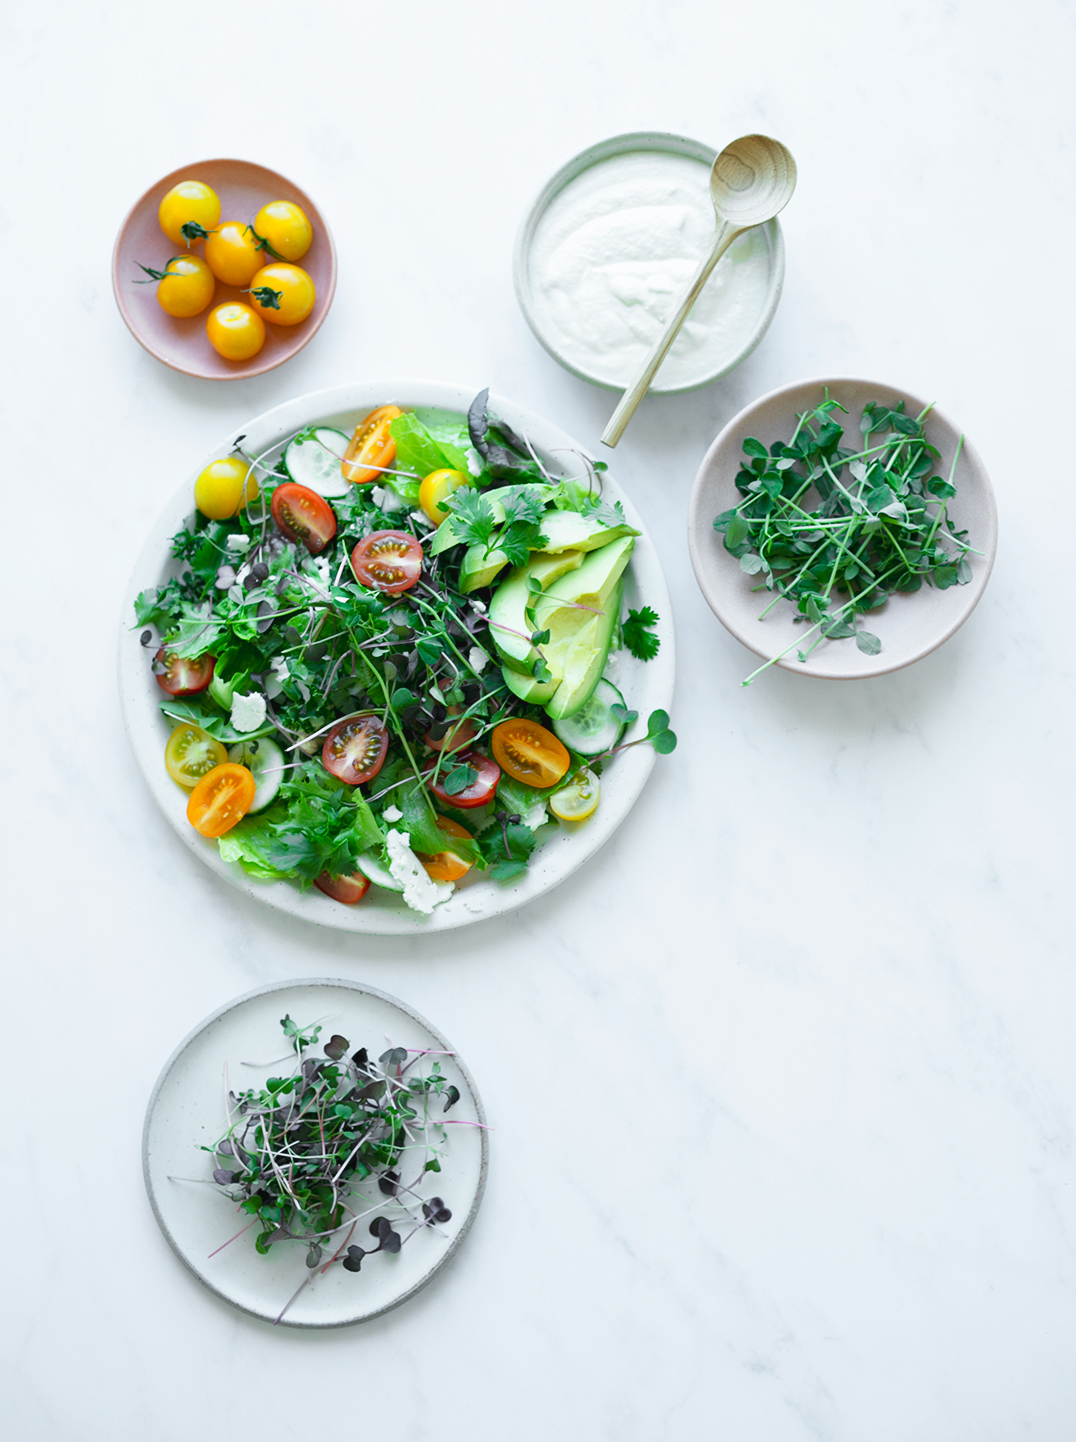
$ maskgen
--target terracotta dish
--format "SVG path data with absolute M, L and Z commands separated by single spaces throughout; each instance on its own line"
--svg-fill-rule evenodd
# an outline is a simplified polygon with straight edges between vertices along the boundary
M 861 679 L 897 670 L 919 660 L 951 637 L 973 611 L 989 580 L 997 545 L 997 512 L 989 477 L 976 451 L 965 436 L 954 479 L 957 491 L 949 511 L 978 554 L 968 555 L 973 575 L 968 583 L 941 590 L 925 585 L 916 593 L 893 595 L 881 608 L 870 613 L 869 630 L 880 638 L 883 647 L 876 656 L 862 653 L 851 638 L 825 640 L 800 664 L 796 644 L 807 628 L 795 622 L 795 603 L 780 600 L 763 621 L 758 618 L 771 597 L 753 589 L 759 578 L 745 574 L 736 558 L 725 550 L 722 535 L 713 530 L 713 519 L 741 499 L 735 484 L 747 436 L 767 445 L 791 438 L 799 415 L 823 401 L 825 388 L 851 412 L 850 418 L 837 415 L 845 429 L 847 444 L 859 439 L 858 424 L 863 404 L 874 399 L 894 408 L 901 399 L 909 416 L 918 416 L 928 403 L 894 386 L 841 376 L 804 381 L 770 392 L 744 409 L 729 422 L 707 452 L 695 480 L 689 509 L 688 542 L 695 574 L 706 601 L 730 633 L 761 658 L 768 659 L 793 646 L 777 665 L 796 674 L 829 679 Z M 940 451 L 936 472 L 948 478 L 961 430 L 935 406 L 924 424 L 927 440 Z
M 216 159 L 185 166 L 160 179 L 136 202 L 122 224 L 114 247 L 112 271 L 114 292 L 121 315 L 137 341 L 160 361 L 187 375 L 216 380 L 231 380 L 262 374 L 282 364 L 304 347 L 319 329 L 332 303 L 336 281 L 336 254 L 331 234 L 322 213 L 307 194 L 276 172 L 244 160 Z M 212 348 L 206 333 L 206 318 L 214 305 L 246 299 L 237 288 L 217 282 L 213 301 L 202 314 L 182 320 L 168 315 L 157 302 L 155 284 L 135 284 L 147 279 L 138 264 L 161 270 L 177 249 L 160 228 L 157 211 L 162 197 L 178 182 L 199 179 L 215 189 L 222 203 L 221 220 L 251 221 L 264 203 L 281 199 L 295 202 L 306 212 L 314 231 L 313 244 L 298 263 L 312 276 L 318 297 L 308 319 L 296 326 L 268 325 L 266 342 L 258 354 L 246 361 L 227 361 Z M 191 251 L 201 256 L 205 246 L 196 243 Z

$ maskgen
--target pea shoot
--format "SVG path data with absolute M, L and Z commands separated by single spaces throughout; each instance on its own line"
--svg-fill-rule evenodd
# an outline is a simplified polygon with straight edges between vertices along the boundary
M 949 516 L 949 503 L 956 494 L 955 473 L 964 440 L 960 438 L 947 479 L 931 473 L 941 456 L 925 437 L 924 426 L 930 407 L 914 418 L 905 414 L 903 400 L 895 408 L 869 401 L 862 409 L 859 449 L 844 447 L 845 432 L 833 412 L 850 412 L 827 392 L 821 404 L 800 416 L 791 440 L 766 446 L 758 439 L 747 437 L 736 485 L 744 498 L 712 523 L 746 575 L 760 577 L 758 587 L 774 593 L 760 620 L 782 599 L 794 602 L 811 644 L 793 643 L 746 678 L 744 686 L 795 648 L 801 664 L 824 639 L 853 638 L 867 656 L 881 652 L 880 638 L 858 624 L 858 618 L 881 607 L 894 592 L 914 593 L 925 584 L 944 589 L 973 579 L 968 554 L 978 554 Z

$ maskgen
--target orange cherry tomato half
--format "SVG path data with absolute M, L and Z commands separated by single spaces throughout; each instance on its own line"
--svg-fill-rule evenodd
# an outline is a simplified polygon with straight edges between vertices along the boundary
M 247 813 L 254 800 L 256 785 L 253 775 L 248 768 L 234 763 L 224 763 L 213 768 L 196 785 L 188 801 L 187 816 L 189 823 L 205 837 L 216 838 L 231 830 Z
M 373 713 L 366 713 L 337 723 L 326 736 L 322 751 L 322 762 L 326 770 L 346 784 L 355 786 L 371 780 L 381 770 L 388 748 L 388 732 L 380 717 Z
M 302 543 L 313 556 L 321 552 L 336 534 L 337 526 L 335 513 L 323 497 L 310 488 L 289 482 L 277 487 L 272 497 L 271 511 L 274 522 L 287 539 L 296 544 Z
M 489 803 L 494 797 L 502 771 L 495 761 L 487 756 L 474 752 L 466 752 L 455 757 L 453 762 L 442 765 L 440 776 L 436 782 L 430 781 L 430 791 L 444 806 L 466 809 L 481 807 Z M 450 794 L 445 788 L 445 784 L 458 765 L 467 765 L 477 773 L 475 780 L 458 793 Z
M 181 697 L 199 693 L 208 687 L 213 677 L 215 658 L 207 655 L 194 659 L 182 658 L 162 646 L 154 656 L 153 669 L 158 685 L 170 696 Z
M 548 788 L 558 783 L 570 768 L 569 752 L 555 735 L 535 722 L 524 718 L 514 718 L 497 725 L 492 734 L 492 747 L 495 758 L 508 775 L 519 782 L 538 788 Z
M 399 531 L 381 531 L 371 533 L 357 544 L 351 553 L 351 566 L 360 584 L 387 594 L 398 594 L 413 587 L 420 578 L 424 555 L 420 542 L 411 534 Z
M 356 428 L 341 463 L 342 474 L 346 480 L 354 484 L 366 484 L 382 479 L 382 468 L 392 467 L 396 455 L 396 444 L 389 429 L 393 420 L 403 415 L 401 409 L 393 404 L 376 408 Z
M 454 752 L 464 749 L 473 743 L 478 733 L 478 726 L 470 717 L 453 726 L 451 719 L 453 713 L 462 709 L 449 707 L 449 720 L 434 726 L 425 736 L 426 744 L 432 749 L 439 752 Z
M 333 875 L 328 872 L 324 872 L 315 878 L 314 885 L 326 895 L 345 905 L 353 905 L 362 900 L 369 889 L 371 882 L 362 872 L 356 872 L 351 874 Z
M 442 882 L 454 882 L 471 870 L 471 863 L 466 861 L 448 846 L 445 850 L 433 855 L 419 854 L 419 859 L 432 880 Z M 460 824 L 447 817 L 437 817 L 436 825 L 450 840 L 453 838 L 470 840 L 470 833 Z

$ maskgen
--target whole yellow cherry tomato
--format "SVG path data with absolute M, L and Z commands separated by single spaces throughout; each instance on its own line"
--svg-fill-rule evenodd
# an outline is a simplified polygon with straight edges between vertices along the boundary
M 419 501 L 421 508 L 433 523 L 438 526 L 447 518 L 449 512 L 443 508 L 443 502 L 447 499 L 458 489 L 473 483 L 472 477 L 462 471 L 450 469 L 440 469 L 428 474 L 420 484 Z
M 162 271 L 139 265 L 149 277 L 158 281 L 157 299 L 162 308 L 173 317 L 185 318 L 200 314 L 209 304 L 215 291 L 215 280 L 204 260 L 195 255 L 181 255 L 169 259 Z
M 222 357 L 231 360 L 245 360 L 258 353 L 264 344 L 266 335 L 265 327 L 260 315 L 251 307 L 241 302 L 228 302 L 214 308 L 207 320 L 207 334 L 210 342 Z
M 161 228 L 173 243 L 189 245 L 196 240 L 203 239 L 218 223 L 221 209 L 219 198 L 209 186 L 201 182 L 189 180 L 175 185 L 161 200 L 158 214 Z
M 228 221 L 220 224 L 206 240 L 205 259 L 216 278 L 226 284 L 238 287 L 248 286 L 254 276 L 264 263 L 264 258 L 253 229 L 242 222 Z
M 262 268 L 252 279 L 250 287 L 251 302 L 263 319 L 280 326 L 296 325 L 306 319 L 314 306 L 316 295 L 313 279 L 300 267 L 287 263 L 273 263 Z
M 274 201 L 262 207 L 255 218 L 253 229 L 275 255 L 286 261 L 296 261 L 306 253 L 312 243 L 313 231 L 309 220 L 299 205 L 286 201 Z
M 197 508 L 207 519 L 222 520 L 234 516 L 258 496 L 259 490 L 251 465 L 239 456 L 233 455 L 212 462 L 201 472 L 195 483 L 194 495 Z

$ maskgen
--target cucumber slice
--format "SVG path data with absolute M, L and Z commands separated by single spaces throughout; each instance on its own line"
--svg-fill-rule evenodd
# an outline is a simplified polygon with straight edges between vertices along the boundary
M 344 495 L 348 492 L 349 484 L 343 477 L 340 462 L 348 446 L 348 437 L 334 428 L 318 427 L 302 433 L 289 443 L 283 454 L 284 464 L 292 481 L 305 486 L 324 496 Z
M 593 694 L 583 707 L 569 717 L 553 719 L 552 728 L 557 737 L 570 749 L 583 756 L 593 756 L 611 749 L 617 745 L 625 727 L 612 713 L 611 708 L 614 704 L 625 705 L 624 698 L 615 685 L 604 679 L 599 680 Z
M 275 798 L 281 783 L 285 761 L 280 747 L 267 736 L 254 739 L 246 739 L 230 747 L 228 753 L 229 761 L 247 767 L 252 773 L 256 787 L 255 796 L 247 814 L 252 814 L 262 810 Z
M 395 879 L 388 868 L 380 858 L 377 848 L 373 848 L 359 855 L 356 862 L 358 868 L 373 883 L 378 886 L 391 891 L 403 892 L 403 884 Z

